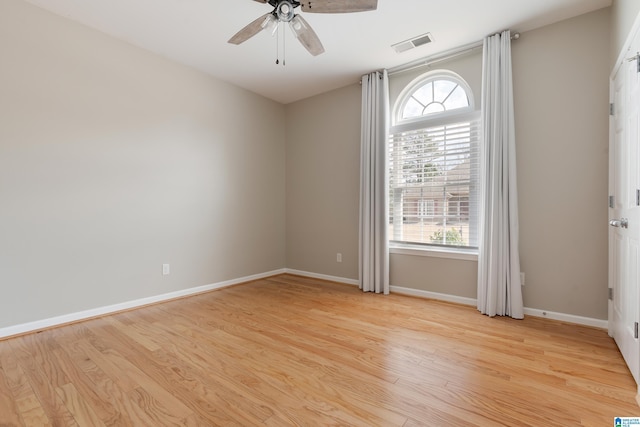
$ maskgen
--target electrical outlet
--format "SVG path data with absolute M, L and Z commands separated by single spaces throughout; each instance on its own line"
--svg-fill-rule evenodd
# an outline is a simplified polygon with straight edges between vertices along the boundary
M 337 253 L 337 255 L 336 259 L 338 263 L 341 263 L 342 261 L 342 255 L 341 253 Z
M 521 286 L 525 286 L 525 273 L 523 272 L 520 273 Z
M 170 273 L 170 264 L 163 264 L 162 267 L 162 274 L 165 275 L 169 275 Z

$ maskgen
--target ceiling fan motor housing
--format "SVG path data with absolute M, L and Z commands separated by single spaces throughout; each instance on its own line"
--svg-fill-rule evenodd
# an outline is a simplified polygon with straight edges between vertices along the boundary
M 271 5 L 272 7 L 277 8 L 280 3 L 284 1 L 286 1 L 292 5 L 294 9 L 302 4 L 299 1 L 295 0 L 270 0 L 268 1 L 262 1 L 263 3 L 267 3 Z
M 301 4 L 298 2 L 287 0 L 280 0 L 275 7 L 275 13 L 279 21 L 284 22 L 289 22 L 295 17 L 294 9 Z

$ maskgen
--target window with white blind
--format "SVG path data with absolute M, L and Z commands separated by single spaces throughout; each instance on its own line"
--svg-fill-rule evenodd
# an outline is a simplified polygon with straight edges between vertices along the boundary
M 472 249 L 478 246 L 478 179 L 480 124 L 479 112 L 474 111 L 472 92 L 464 80 L 449 71 L 434 71 L 426 74 L 409 85 L 401 95 L 396 104 L 389 142 L 389 184 L 390 212 L 389 237 L 392 243 L 398 245 L 414 245 Z

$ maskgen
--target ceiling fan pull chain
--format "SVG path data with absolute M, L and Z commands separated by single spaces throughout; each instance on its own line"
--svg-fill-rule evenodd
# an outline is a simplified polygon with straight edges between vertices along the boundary
M 281 26 L 283 27 L 283 61 L 282 65 L 285 66 L 286 64 L 286 33 L 285 28 L 284 30 L 285 25 Z
M 278 21 L 277 26 L 275 31 L 276 35 L 276 65 L 278 65 L 280 61 L 279 60 L 279 36 L 280 24 Z

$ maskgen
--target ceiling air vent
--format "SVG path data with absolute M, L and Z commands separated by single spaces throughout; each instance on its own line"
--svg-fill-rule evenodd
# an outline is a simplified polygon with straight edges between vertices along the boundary
M 432 42 L 433 40 L 432 36 L 429 32 L 425 34 L 421 35 L 405 41 L 392 45 L 392 47 L 397 53 L 401 53 L 409 50 Z

